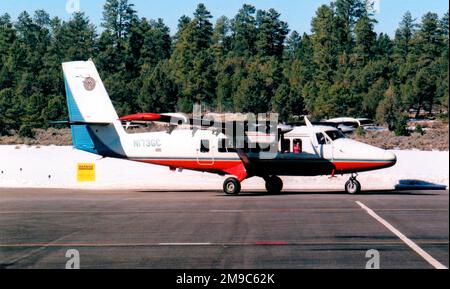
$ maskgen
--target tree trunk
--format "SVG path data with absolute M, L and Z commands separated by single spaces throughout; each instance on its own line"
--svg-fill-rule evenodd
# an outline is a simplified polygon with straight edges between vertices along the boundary
M 415 117 L 417 120 L 420 116 L 420 113 L 422 106 L 420 103 L 417 109 L 417 111 Z

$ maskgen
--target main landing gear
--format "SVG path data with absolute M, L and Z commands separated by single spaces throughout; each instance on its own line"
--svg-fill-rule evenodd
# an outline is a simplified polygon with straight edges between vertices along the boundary
M 271 177 L 264 178 L 264 179 L 266 183 L 266 189 L 268 193 L 273 194 L 277 194 L 281 192 L 283 188 L 283 182 L 280 177 L 275 176 L 271 176 Z M 223 189 L 226 195 L 237 195 L 240 193 L 241 189 L 241 185 L 238 179 L 233 177 L 229 177 L 231 178 L 226 179 L 223 185 Z
M 272 177 L 265 178 L 266 185 L 266 189 L 268 193 L 273 194 L 277 194 L 281 192 L 283 188 L 283 182 L 280 177 L 274 176 L 270 176 Z
M 361 191 L 361 186 L 360 182 L 356 180 L 357 175 L 356 174 L 352 174 L 349 180 L 350 181 L 347 181 L 345 185 L 345 189 L 348 194 L 359 194 Z
M 238 179 L 234 178 L 230 178 L 226 179 L 223 185 L 223 189 L 226 194 L 229 195 L 237 195 L 240 193 L 241 189 L 241 185 Z

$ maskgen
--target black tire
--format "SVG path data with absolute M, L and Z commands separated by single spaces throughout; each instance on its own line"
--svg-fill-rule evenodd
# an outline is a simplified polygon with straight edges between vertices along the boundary
M 266 179 L 266 189 L 268 193 L 273 194 L 277 194 L 281 192 L 283 188 L 283 182 L 280 178 L 276 176 L 273 176 Z
M 361 191 L 361 185 L 359 181 L 355 180 L 348 180 L 345 185 L 345 189 L 348 194 L 359 194 Z
M 223 185 L 223 189 L 226 195 L 237 195 L 240 193 L 241 189 L 241 185 L 239 181 L 235 178 L 229 178 L 227 179 L 226 179 Z

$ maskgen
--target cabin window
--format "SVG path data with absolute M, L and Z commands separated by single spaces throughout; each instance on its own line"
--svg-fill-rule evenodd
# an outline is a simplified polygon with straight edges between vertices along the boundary
M 227 152 L 226 143 L 226 139 L 220 139 L 218 142 L 218 151 L 221 153 L 225 153 Z
M 208 140 L 203 140 L 201 141 L 201 145 L 200 152 L 203 153 L 209 153 L 210 151 L 210 141 Z
M 282 153 L 289 153 L 291 150 L 291 143 L 290 139 L 284 139 L 282 140 L 281 149 Z

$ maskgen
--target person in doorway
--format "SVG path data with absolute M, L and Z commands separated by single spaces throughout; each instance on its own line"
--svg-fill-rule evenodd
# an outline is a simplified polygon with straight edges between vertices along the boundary
M 299 154 L 303 151 L 302 150 L 301 140 L 294 140 L 294 144 L 293 151 L 295 154 Z

